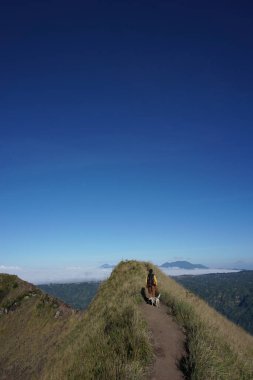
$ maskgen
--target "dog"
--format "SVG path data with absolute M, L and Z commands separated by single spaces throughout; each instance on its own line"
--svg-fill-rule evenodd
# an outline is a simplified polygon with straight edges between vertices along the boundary
M 157 297 L 153 297 L 149 298 L 149 302 L 150 301 L 152 306 L 154 306 L 159 307 L 160 303 L 160 293 Z
M 155 303 L 156 307 L 159 307 L 160 305 L 160 294 L 156 297 L 155 298 Z

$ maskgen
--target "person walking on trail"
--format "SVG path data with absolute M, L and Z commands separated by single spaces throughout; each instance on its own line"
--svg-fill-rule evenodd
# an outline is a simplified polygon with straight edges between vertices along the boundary
M 153 269 L 149 269 L 149 272 L 146 281 L 146 285 L 148 290 L 148 294 L 150 298 L 156 296 L 157 283 L 157 279 L 154 273 L 153 274 Z

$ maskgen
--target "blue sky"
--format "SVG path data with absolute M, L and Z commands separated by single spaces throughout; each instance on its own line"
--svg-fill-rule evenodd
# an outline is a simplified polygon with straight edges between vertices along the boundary
M 185 259 L 215 267 L 253 266 L 253 132 L 252 128 L 253 76 L 253 43 L 252 4 L 245 2 L 156 1 L 42 1 L 1 2 L 0 125 L 0 266 L 29 268 L 53 268 L 92 265 L 134 258 L 160 263 L 177 259 Z

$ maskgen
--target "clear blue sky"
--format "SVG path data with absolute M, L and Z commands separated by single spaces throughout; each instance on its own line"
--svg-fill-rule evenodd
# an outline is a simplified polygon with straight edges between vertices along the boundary
M 213 266 L 233 266 L 240 260 L 243 266 L 253 264 L 253 24 L 253 7 L 250 2 L 220 1 L 58 1 L 5 1 L 1 2 L 0 23 L 1 58 L 0 63 L 0 265 L 28 267 L 56 267 L 60 265 L 77 265 L 96 264 L 134 258 L 161 262 L 183 259 Z

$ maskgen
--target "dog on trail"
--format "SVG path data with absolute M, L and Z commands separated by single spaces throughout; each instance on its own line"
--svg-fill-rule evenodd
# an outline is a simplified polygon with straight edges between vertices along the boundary
M 153 297 L 149 298 L 149 302 L 150 301 L 152 306 L 154 306 L 159 307 L 160 301 L 160 293 L 157 297 Z

